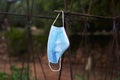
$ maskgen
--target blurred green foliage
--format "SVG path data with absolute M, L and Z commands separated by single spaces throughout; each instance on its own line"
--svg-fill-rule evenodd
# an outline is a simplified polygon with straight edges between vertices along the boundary
M 0 72 L 0 80 L 27 80 L 28 78 L 28 76 L 27 67 L 22 68 L 18 68 L 14 66 L 12 66 L 10 67 L 11 73 L 10 74 L 5 72 Z
M 34 51 L 38 53 L 40 53 L 41 56 L 45 54 L 46 50 L 47 46 L 46 48 L 47 42 L 47 40 L 48 36 L 46 35 L 33 35 L 33 42 L 34 46 L 33 44 L 34 48 Z
M 8 80 L 8 74 L 4 72 L 0 72 L 0 80 Z
M 10 28 L 10 29 L 7 33 L 6 31 L 6 36 L 9 50 L 9 53 L 14 56 L 19 54 L 17 54 L 17 53 L 21 54 L 26 52 L 27 51 L 26 42 L 26 38 L 25 34 L 26 36 L 26 31 L 24 30 L 20 30 L 16 28 Z
M 16 56 L 21 55 L 27 52 L 27 42 L 29 41 L 26 36 L 28 35 L 26 31 L 28 30 L 24 29 L 23 29 L 12 27 L 13 28 L 9 28 L 11 29 L 5 33 L 7 40 L 8 47 L 10 55 L 12 56 Z M 42 34 L 40 35 L 36 34 L 38 35 L 32 34 L 33 41 L 33 45 L 34 51 L 38 51 L 39 53 L 43 52 L 46 47 L 47 43 L 47 37 L 49 36 Z
M 28 76 L 27 67 L 22 68 L 18 68 L 14 66 L 12 66 L 10 67 L 11 71 L 11 75 L 9 76 L 10 78 L 10 80 L 22 80 L 20 79 L 24 80 L 27 80 L 28 78 Z

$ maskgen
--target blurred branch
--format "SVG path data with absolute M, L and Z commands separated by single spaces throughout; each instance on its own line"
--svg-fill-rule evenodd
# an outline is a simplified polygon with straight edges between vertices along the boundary
M 67 16 L 67 14 L 71 15 L 82 16 L 87 17 L 91 17 L 99 19 L 116 19 L 120 18 L 120 16 L 114 16 L 116 17 L 110 16 L 105 16 L 91 15 L 81 13 L 73 12 L 66 11 L 64 12 Z M 0 14 L 4 14 L 18 16 L 28 16 L 25 14 L 20 14 L 16 13 L 4 12 L 0 12 Z M 51 19 L 55 19 L 55 18 L 48 16 L 44 16 L 36 15 L 32 15 L 32 17 L 39 18 Z M 54 12 L 60 13 L 62 11 L 60 10 L 55 10 Z

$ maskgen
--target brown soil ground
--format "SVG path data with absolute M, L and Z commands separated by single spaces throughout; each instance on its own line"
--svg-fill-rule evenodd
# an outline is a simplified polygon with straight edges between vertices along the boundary
M 89 79 L 90 80 L 113 80 L 117 77 L 120 77 L 120 64 L 118 64 L 115 62 L 112 63 L 114 64 L 109 63 L 110 60 L 108 59 L 112 59 L 112 57 L 108 57 L 108 56 L 104 54 L 100 55 L 99 53 L 95 51 L 100 51 L 98 50 L 97 49 L 99 48 L 95 49 L 97 50 L 92 52 L 95 55 L 93 56 L 95 60 L 94 60 L 96 65 L 95 67 L 93 66 L 94 69 L 92 69 Z M 43 67 L 43 69 L 42 68 L 38 60 L 36 58 L 35 64 L 35 68 L 33 62 L 30 62 L 31 77 L 34 78 L 35 76 L 35 69 L 36 71 L 37 80 L 58 80 L 59 74 L 59 72 L 55 72 L 51 71 L 49 67 L 48 68 L 48 64 L 47 55 L 43 55 L 45 56 L 41 58 L 41 63 Z M 87 74 L 85 70 L 84 71 L 85 67 L 85 57 L 84 55 L 80 55 L 82 54 L 81 50 L 77 50 L 77 51 L 79 54 L 73 57 L 73 55 L 71 59 L 72 70 L 73 80 L 81 80 L 83 79 L 78 78 L 78 79 L 74 77 L 78 74 L 85 75 L 83 76 L 87 77 Z M 10 68 L 11 65 L 15 65 L 17 67 L 22 67 L 22 62 L 18 60 L 12 58 L 11 62 L 10 64 L 8 58 L 9 59 L 5 53 L 3 52 L 7 50 L 4 50 L 4 45 L 0 45 L 0 48 L 2 47 L 2 49 L 0 49 L 0 68 L 0 72 L 3 71 L 8 72 L 6 73 L 11 73 Z M 62 71 L 61 78 L 60 80 L 72 80 L 71 78 L 70 71 L 70 66 L 69 62 L 68 57 L 65 56 L 65 59 L 64 59 Z M 44 70 L 45 74 L 44 76 L 43 70 Z M 100 52 L 100 53 L 101 53 L 103 52 Z M 25 64 L 27 64 L 26 62 Z M 85 78 L 84 80 L 86 80 Z M 100 50 L 101 51 L 103 50 Z M 115 67 L 112 67 L 113 66 Z
M 43 70 L 41 67 L 38 61 L 37 60 L 35 64 L 36 70 L 36 72 L 37 80 L 58 80 L 59 74 L 59 72 L 55 72 L 51 71 L 49 67 L 48 68 L 47 56 L 44 56 L 41 60 L 41 61 L 43 68 Z M 110 72 L 106 72 L 106 70 L 102 69 L 98 70 L 97 68 L 96 70 L 94 69 L 90 75 L 89 80 L 111 80 L 116 77 L 115 73 L 116 74 L 115 70 L 112 74 Z M 15 65 L 17 67 L 22 67 L 22 63 L 18 61 L 12 61 L 11 64 L 9 62 L 0 60 L 0 71 L 4 71 L 8 73 L 12 72 L 10 70 L 10 65 Z M 69 64 L 68 59 L 65 59 L 63 65 L 61 77 L 61 80 L 71 80 L 70 72 L 70 68 Z M 74 77 L 78 74 L 80 74 L 85 75 L 87 78 L 87 73 L 84 72 L 84 66 L 79 64 L 78 62 L 78 64 L 72 63 L 72 67 L 73 73 L 72 71 L 73 76 L 73 80 L 81 80 L 79 77 L 78 79 Z M 32 75 L 30 76 L 33 78 L 35 77 L 35 73 L 33 72 L 35 72 L 34 65 L 31 61 L 30 64 L 31 67 L 30 67 Z M 45 74 L 45 76 L 42 71 L 44 70 Z

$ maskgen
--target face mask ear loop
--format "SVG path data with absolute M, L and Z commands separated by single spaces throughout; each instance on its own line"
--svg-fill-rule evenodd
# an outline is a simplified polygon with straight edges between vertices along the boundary
M 59 68 L 57 69 L 53 69 L 50 64 L 50 62 L 48 63 L 49 67 L 51 70 L 51 71 L 55 72 L 59 72 L 61 69 L 61 57 L 59 63 Z
M 65 11 L 61 10 L 62 14 L 62 22 L 64 28 L 64 12 Z
M 50 63 L 49 61 L 48 65 L 51 70 L 51 71 L 56 72 L 60 71 L 61 69 L 61 57 L 59 63 L 59 68 L 57 69 L 53 69 L 50 64 Z M 64 28 L 64 13 L 61 9 L 62 15 L 62 22 Z M 54 25 L 56 21 L 60 15 L 60 13 L 59 13 L 54 21 L 52 25 Z
M 60 15 L 60 14 L 59 12 L 53 23 L 51 24 L 54 25 Z

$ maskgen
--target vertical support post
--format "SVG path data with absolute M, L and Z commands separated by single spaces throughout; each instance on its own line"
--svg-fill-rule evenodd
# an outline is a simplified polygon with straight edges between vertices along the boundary
M 27 55 L 26 53 L 27 61 L 27 80 L 30 80 L 30 73 L 29 75 L 30 71 L 29 73 L 30 67 L 30 61 L 32 46 L 31 48 L 32 45 L 31 44 L 32 40 L 31 42 L 32 37 L 31 39 L 32 36 L 31 31 L 31 27 L 32 23 L 31 18 L 30 8 L 30 4 L 29 0 L 26 0 L 27 8 L 27 31 L 25 32 L 27 32 L 26 36 L 27 46 Z
M 9 56 L 9 51 L 8 44 L 8 40 L 5 34 L 5 33 L 8 29 L 10 27 L 8 21 L 7 14 L 4 14 L 3 17 L 3 22 L 2 27 L 3 33 L 2 38 L 5 44 L 6 44 L 7 50 L 6 49 L 9 60 L 9 64 L 11 65 L 11 60 Z M 7 0 L 7 6 L 6 4 L 5 12 L 9 12 L 9 10 L 11 6 L 12 2 L 8 2 Z M 4 69 L 3 69 L 5 73 L 6 71 L 6 61 L 4 64 Z
M 73 75 L 72 64 L 71 60 L 72 56 L 71 51 L 71 45 L 68 51 L 69 53 L 68 57 L 69 61 L 70 73 L 70 80 L 73 80 Z M 70 25 L 69 21 L 70 23 L 69 19 L 70 21 L 70 16 L 68 15 L 66 15 L 65 21 L 67 34 L 69 37 L 70 33 L 70 30 L 69 32 L 70 26 Z

